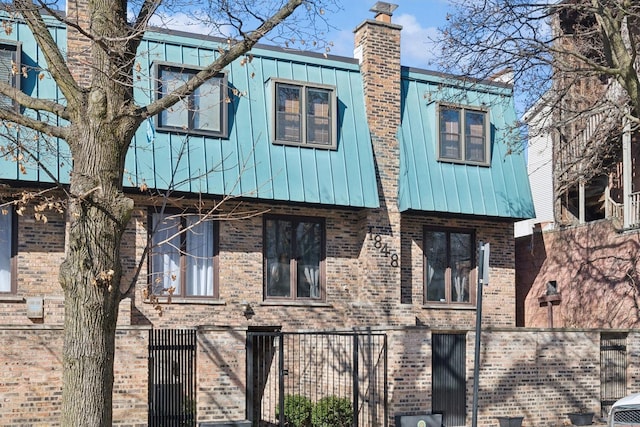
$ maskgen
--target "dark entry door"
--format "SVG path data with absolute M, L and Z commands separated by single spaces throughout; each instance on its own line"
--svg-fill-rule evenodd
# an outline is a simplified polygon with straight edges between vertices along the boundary
M 466 351 L 466 336 L 462 334 L 432 334 L 432 408 L 434 413 L 443 413 L 443 422 L 445 426 L 464 426 L 466 417 L 466 371 L 465 367 Z

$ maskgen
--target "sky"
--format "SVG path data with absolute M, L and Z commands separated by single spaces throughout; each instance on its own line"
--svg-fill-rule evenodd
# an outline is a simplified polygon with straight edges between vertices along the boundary
M 401 34 L 401 56 L 402 65 L 411 67 L 433 69 L 429 62 L 432 57 L 430 53 L 432 49 L 429 45 L 429 40 L 436 36 L 437 28 L 444 25 L 448 9 L 448 0 L 388 0 L 389 3 L 397 4 L 398 8 L 393 13 L 392 22 L 403 27 Z M 324 39 L 333 43 L 330 54 L 349 57 L 353 57 L 354 37 L 353 30 L 365 20 L 374 18 L 374 13 L 369 11 L 377 0 L 335 0 L 339 7 L 337 11 L 326 11 L 324 17 L 333 27 Z M 188 14 L 174 11 L 170 16 L 152 18 L 152 25 L 164 26 L 185 31 L 206 34 L 211 34 L 211 28 L 202 22 L 194 21 Z
M 448 8 L 448 0 L 390 0 L 387 2 L 397 4 L 398 8 L 393 13 L 392 22 L 403 27 L 401 34 L 401 63 L 405 66 L 430 69 L 435 67 L 430 64 L 432 47 L 428 40 L 436 36 L 438 27 L 445 25 Z M 335 14 L 328 14 L 327 17 L 337 29 L 328 35 L 328 39 L 334 42 L 331 54 L 353 57 L 353 30 L 366 19 L 373 19 L 374 13 L 369 11 L 377 0 L 337 0 L 342 6 L 342 10 Z

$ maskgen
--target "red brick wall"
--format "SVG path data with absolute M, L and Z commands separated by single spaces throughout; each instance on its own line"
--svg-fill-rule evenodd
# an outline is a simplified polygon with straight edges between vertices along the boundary
M 562 300 L 553 309 L 554 327 L 630 328 L 640 325 L 640 287 L 640 276 L 638 272 L 640 241 L 640 235 L 636 230 L 623 233 L 616 230 L 610 221 L 599 221 L 555 231 L 536 233 L 532 236 L 519 239 L 517 243 L 518 289 L 519 324 L 533 327 L 548 326 L 548 307 L 540 303 L 539 298 L 545 295 L 547 281 L 556 280 Z

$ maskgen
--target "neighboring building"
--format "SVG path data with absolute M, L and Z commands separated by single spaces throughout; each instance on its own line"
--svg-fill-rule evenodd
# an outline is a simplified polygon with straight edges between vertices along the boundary
M 520 221 L 515 223 L 515 238 L 531 235 L 537 228 L 544 230 L 553 228 L 554 224 L 553 208 L 554 204 L 553 193 L 552 141 L 551 134 L 547 130 L 551 121 L 550 108 L 541 102 L 537 102 L 521 119 L 526 123 L 529 130 L 526 151 L 527 167 L 535 211 L 535 218 Z
M 544 152 L 553 166 L 552 174 L 534 177 L 530 162 L 530 178 L 535 201 L 537 192 L 545 195 L 544 207 L 553 206 L 553 224 L 542 222 L 534 226 L 533 234 L 524 235 L 517 240 L 517 295 L 518 325 L 532 327 L 550 326 L 557 327 L 629 328 L 640 326 L 638 275 L 638 252 L 640 217 L 640 182 L 636 168 L 640 153 L 636 138 L 630 128 L 625 125 L 619 108 L 613 108 L 621 90 L 613 80 L 589 76 L 576 83 L 576 75 L 558 77 L 548 98 L 554 98 L 553 91 L 563 95 L 535 111 L 530 124 L 537 138 L 532 141 L 532 148 L 545 139 L 551 143 Z M 556 41 L 565 47 L 588 50 L 583 54 L 599 59 L 591 44 L 580 44 L 575 32 L 595 22 L 592 17 L 573 11 L 565 11 L 558 16 L 555 27 L 560 36 Z M 562 105 L 561 111 L 552 111 L 551 105 Z M 573 111 L 590 111 L 576 116 Z M 537 215 L 543 214 L 536 203 Z M 541 126 L 541 120 L 547 120 L 547 126 Z
M 126 286 L 131 283 L 130 297 L 121 303 L 114 419 L 118 424 L 143 425 L 154 417 L 195 414 L 199 423 L 235 420 L 274 421 L 280 394 L 303 394 L 314 402 L 331 394 L 349 399 L 364 426 L 400 414 L 444 411 L 446 425 L 463 425 L 471 407 L 467 333 L 475 327 L 477 253 L 479 241 L 491 243 L 490 287 L 484 296 L 483 323 L 491 327 L 515 327 L 515 268 L 514 221 L 533 217 L 533 205 L 523 155 L 509 151 L 511 125 L 516 121 L 511 85 L 493 81 L 470 83 L 448 75 L 400 67 L 400 26 L 391 22 L 392 5 L 377 4 L 376 19 L 363 22 L 355 31 L 358 60 L 259 46 L 188 98 L 138 130 L 127 156 L 125 187 L 137 205 L 122 247 Z M 60 353 L 59 329 L 63 321 L 63 302 L 56 272 L 64 256 L 65 214 L 27 204 L 24 211 L 11 208 L 0 219 L 0 332 L 6 349 L 19 348 L 20 343 L 43 342 L 53 355 Z M 216 54 L 221 40 L 182 32 L 158 31 L 148 33 L 140 46 L 134 89 L 142 101 L 160 96 Z M 63 142 L 42 140 L 36 148 L 45 169 L 9 151 L 1 160 L 0 188 L 6 201 L 19 196 L 22 190 L 48 188 L 54 179 L 68 183 L 70 161 Z M 0 46 L 0 62 L 10 68 L 12 59 L 34 68 L 42 61 L 32 36 L 24 24 L 18 22 Z M 16 374 L 17 391 L 0 403 L 18 425 L 22 404 L 39 386 L 55 390 L 56 379 L 46 375 L 28 381 Z M 28 94 L 59 99 L 51 78 L 30 73 L 26 77 L 6 72 Z M 56 414 L 56 399 L 29 411 L 30 419 Z M 67 28 L 51 20 L 50 30 L 60 46 L 67 44 Z M 25 361 L 7 349 L 0 356 L 4 365 L 19 366 Z M 190 350 L 185 362 L 176 354 Z

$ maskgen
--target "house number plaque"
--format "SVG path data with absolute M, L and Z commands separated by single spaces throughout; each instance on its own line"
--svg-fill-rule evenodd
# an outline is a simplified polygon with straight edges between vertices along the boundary
M 390 257 L 390 265 L 393 267 L 399 267 L 399 257 L 395 250 L 396 249 L 390 249 L 387 243 L 382 242 L 382 235 L 373 232 L 374 226 L 368 226 L 368 230 L 369 240 L 373 242 L 374 248 L 378 250 L 382 254 L 386 257 Z

